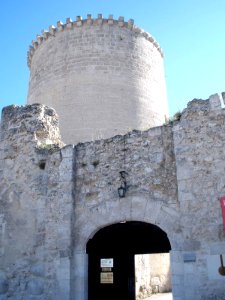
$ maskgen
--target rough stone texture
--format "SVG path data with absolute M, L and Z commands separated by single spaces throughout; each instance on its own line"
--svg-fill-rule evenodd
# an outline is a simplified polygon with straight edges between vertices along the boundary
M 225 236 L 222 224 L 222 219 L 219 198 L 225 194 L 225 174 L 224 164 L 225 154 L 224 150 L 225 144 L 225 111 L 219 107 L 220 100 L 218 95 L 213 95 L 207 101 L 199 100 L 193 100 L 184 111 L 179 122 L 173 127 L 174 137 L 174 146 L 176 161 L 178 193 L 178 197 L 180 206 L 180 224 L 184 239 L 180 241 L 178 247 L 184 251 L 196 252 L 196 261 L 190 269 L 189 263 L 184 263 L 184 282 L 185 288 L 189 294 L 185 299 L 192 299 L 190 292 L 195 299 L 225 299 L 224 281 L 224 277 L 220 276 L 213 282 L 209 279 L 210 275 L 207 270 L 207 259 L 210 254 L 211 247 L 217 244 L 217 256 L 225 253 L 224 242 Z M 220 261 L 215 268 L 218 269 L 220 265 Z
M 35 49 L 31 48 L 30 55 L 30 78 L 28 98 L 28 104 L 41 103 L 55 108 L 60 117 L 60 128 L 63 139 L 66 143 L 74 144 L 81 142 L 111 137 L 117 134 L 124 134 L 134 129 L 145 130 L 151 127 L 163 124 L 168 113 L 164 73 L 163 60 L 159 46 L 149 34 L 134 26 L 129 28 L 127 21 L 121 26 L 116 20 L 112 20 L 113 24 L 108 23 L 108 19 L 93 20 L 91 24 L 84 20 L 78 26 L 76 21 L 70 26 L 60 26 L 51 34 L 44 38 L 38 40 Z
M 12 106 L 4 109 L 2 117 L 0 141 L 0 207 L 1 215 L 0 238 L 1 242 L 0 273 L 0 300 L 4 294 L 11 299 L 63 299 L 58 297 L 56 281 L 57 268 L 61 268 L 61 260 L 60 251 L 70 247 L 70 241 L 59 244 L 62 239 L 63 231 L 68 233 L 70 226 L 66 221 L 60 226 L 63 217 L 68 214 L 66 207 L 71 200 L 70 194 L 67 190 L 70 184 L 68 177 L 65 184 L 63 176 L 57 173 L 60 167 L 64 166 L 59 150 L 62 145 L 58 128 L 58 120 L 55 111 L 42 105 L 31 105 L 33 106 L 19 107 Z M 55 189 L 65 195 L 58 200 L 58 192 L 54 193 Z M 53 183 L 54 176 L 58 176 L 57 182 Z M 67 200 L 63 202 L 64 196 Z M 57 200 L 54 198 L 57 193 Z M 71 206 L 68 213 L 71 213 Z
M 80 251 L 85 249 L 88 239 L 99 229 L 107 225 L 122 221 L 139 220 L 149 222 L 155 224 L 159 224 L 165 231 L 171 229 L 175 234 L 180 232 L 178 214 L 176 210 L 178 205 L 177 198 L 176 171 L 174 158 L 171 126 L 155 127 L 147 132 L 134 131 L 124 136 L 119 136 L 106 140 L 100 140 L 95 142 L 80 144 L 76 146 L 75 162 L 76 166 L 75 199 L 75 229 L 76 241 L 75 250 Z M 119 172 L 124 170 L 128 173 L 127 178 L 128 190 L 125 198 L 119 198 L 117 189 L 120 185 L 120 176 Z
M 24 107 L 8 107 L 3 110 L 0 134 L 0 299 L 32 299 L 45 300 L 66 299 L 87 300 L 87 266 L 86 243 L 100 228 L 123 221 L 141 221 L 155 224 L 166 232 L 171 244 L 171 267 L 173 300 L 191 300 L 225 299 L 225 291 L 224 278 L 217 273 L 220 266 L 219 255 L 225 253 L 225 239 L 219 198 L 225 194 L 225 172 L 224 168 L 225 152 L 225 110 L 218 107 L 218 96 L 214 95 L 208 100 L 193 100 L 183 112 L 179 121 L 161 127 L 157 127 L 144 131 L 134 131 L 122 136 L 82 144 L 64 146 L 60 139 L 57 117 L 55 111 L 43 105 L 31 105 Z M 127 171 L 128 190 L 125 198 L 119 198 L 117 190 L 120 185 L 119 171 Z

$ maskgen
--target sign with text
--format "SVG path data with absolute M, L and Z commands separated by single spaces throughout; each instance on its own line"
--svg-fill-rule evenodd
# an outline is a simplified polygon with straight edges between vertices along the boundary
M 113 272 L 101 272 L 100 275 L 100 283 L 103 284 L 113 284 Z
M 113 258 L 108 258 L 104 259 L 101 259 L 100 262 L 100 267 L 103 268 L 112 268 L 113 266 Z
M 225 231 L 225 197 L 221 197 L 220 202 L 221 202 L 221 206 L 223 221 L 224 229 Z

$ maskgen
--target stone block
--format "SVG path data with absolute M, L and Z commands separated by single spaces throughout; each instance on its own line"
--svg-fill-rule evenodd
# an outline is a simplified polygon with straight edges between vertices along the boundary
M 65 158 L 73 158 L 74 152 L 74 146 L 72 145 L 68 145 L 62 148 L 61 149 L 62 158 L 64 159 Z
M 193 240 L 189 240 L 185 239 L 181 244 L 182 250 L 187 251 L 195 251 L 199 250 L 201 246 L 201 242 L 199 241 Z
M 4 272 L 0 271 L 0 298 L 1 300 L 1 296 L 7 293 L 7 292 L 9 288 L 9 283 L 6 276 Z
M 184 272 L 184 267 L 182 263 L 178 263 L 174 262 L 173 264 L 172 262 L 171 269 L 172 273 L 175 275 L 182 275 Z
M 213 255 L 218 255 L 224 252 L 225 246 L 225 242 L 221 242 L 223 241 L 219 242 L 216 242 L 211 244 L 210 247 L 210 254 Z
M 172 281 L 173 285 L 183 286 L 184 282 L 184 276 L 182 275 L 173 275 L 172 277 Z
M 178 300 L 183 300 L 185 299 L 183 286 L 181 285 L 174 284 L 173 287 L 173 300 L 175 299 Z
M 45 265 L 40 263 L 36 264 L 32 266 L 31 267 L 31 271 L 32 275 L 42 277 L 44 277 L 45 273 Z
M 73 167 L 71 158 L 64 158 L 61 163 L 59 167 L 59 181 L 62 182 L 68 182 L 72 181 L 73 175 Z
M 216 110 L 221 109 L 221 103 L 220 98 L 218 94 L 213 94 L 215 95 L 211 95 L 209 98 L 210 109 L 212 110 Z
M 34 278 L 36 279 L 32 279 L 28 282 L 27 287 L 28 292 L 32 295 L 42 295 L 44 291 L 44 280 L 40 278 Z

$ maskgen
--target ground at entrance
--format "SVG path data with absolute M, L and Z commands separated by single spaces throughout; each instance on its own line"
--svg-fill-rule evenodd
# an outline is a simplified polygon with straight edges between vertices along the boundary
M 143 299 L 146 300 L 171 300 L 173 299 L 172 294 L 173 293 L 159 293 L 154 295 L 153 295 L 150 297 Z

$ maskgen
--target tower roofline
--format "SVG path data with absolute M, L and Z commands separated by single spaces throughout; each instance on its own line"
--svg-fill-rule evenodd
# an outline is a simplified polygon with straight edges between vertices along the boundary
M 29 69 L 31 65 L 32 59 L 36 49 L 45 41 L 50 37 L 54 36 L 58 33 L 66 30 L 70 30 L 84 26 L 117 26 L 126 30 L 131 30 L 134 34 L 142 36 L 156 47 L 162 56 L 163 58 L 163 52 L 159 44 L 151 34 L 136 26 L 133 19 L 129 19 L 127 23 L 121 15 L 116 21 L 111 14 L 108 18 L 103 18 L 103 14 L 98 14 L 97 18 L 93 18 L 91 14 L 88 14 L 86 19 L 83 20 L 81 16 L 77 16 L 75 22 L 71 18 L 67 18 L 65 23 L 58 21 L 56 26 L 50 25 L 48 30 L 42 30 L 41 34 L 37 35 L 35 40 L 32 40 L 32 44 L 29 47 L 27 54 L 27 62 Z

